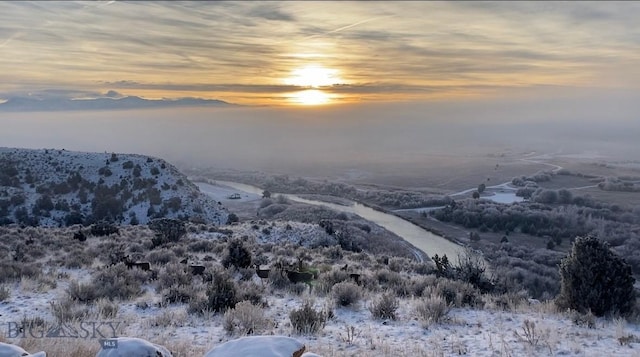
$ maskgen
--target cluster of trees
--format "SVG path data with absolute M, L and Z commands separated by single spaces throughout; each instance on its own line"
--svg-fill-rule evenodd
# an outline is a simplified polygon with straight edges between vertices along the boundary
M 530 198 L 533 202 L 537 202 L 547 204 L 556 204 L 554 203 L 563 204 L 577 204 L 584 203 L 584 198 L 580 197 L 576 197 L 575 203 L 573 195 L 568 189 L 562 189 L 556 190 L 539 188 L 532 192 L 531 192 L 530 196 L 524 198 Z
M 508 235 L 513 231 L 540 237 L 554 244 L 561 244 L 578 236 L 594 235 L 607 242 L 626 259 L 635 273 L 640 273 L 640 209 L 624 209 L 619 206 L 595 202 L 590 199 L 581 200 L 580 197 L 573 197 L 570 204 L 550 204 L 534 202 L 527 202 L 505 205 L 483 200 L 478 201 L 468 200 L 452 203 L 443 208 L 429 212 L 433 217 L 441 221 L 449 222 L 482 232 L 491 231 Z M 496 256 L 495 259 L 511 259 L 514 254 L 504 251 L 505 247 L 483 247 L 488 254 L 506 254 L 509 258 Z M 528 252 L 519 255 L 529 261 L 537 252 Z M 566 202 L 559 193 L 555 202 Z M 541 201 L 549 202 L 553 200 L 537 198 Z M 510 263 L 504 265 L 510 268 L 514 268 Z M 589 205 L 577 205 L 576 202 Z M 542 194 L 543 198 L 549 194 Z
M 17 162 L 8 158 L 0 158 L 0 186 L 7 186 L 18 187 L 20 184 L 20 180 L 18 176 Z
M 629 314 L 635 305 L 634 281 L 632 267 L 626 259 L 611 249 L 609 243 L 590 235 L 575 238 L 571 250 L 568 255 L 560 252 L 515 245 L 497 245 L 484 241 L 485 259 L 489 261 L 493 269 L 488 282 L 484 279 L 484 284 L 498 292 L 514 292 L 525 289 L 531 297 L 544 300 L 554 299 L 561 309 L 570 309 L 583 313 L 591 312 L 597 316 L 609 314 Z M 434 256 L 438 275 L 460 279 L 458 269 L 452 268 L 446 258 Z M 482 274 L 468 274 L 472 277 L 482 277 Z M 472 279 L 464 279 L 480 288 Z M 465 265 L 477 268 L 477 263 Z M 480 270 L 471 268 L 471 272 Z
M 466 201 L 455 202 L 444 207 L 430 212 L 432 216 L 441 221 L 454 223 L 472 229 L 477 229 L 484 231 L 503 232 L 507 234 L 515 231 L 533 235 L 559 237 L 566 238 L 587 233 L 596 227 L 593 215 L 586 214 L 585 209 L 560 207 L 552 207 L 538 203 L 503 205 L 487 201 Z
M 624 209 L 617 205 L 610 205 L 603 203 L 596 204 L 590 199 L 570 196 L 570 191 L 567 196 L 554 190 L 545 190 L 528 202 L 505 205 L 485 200 L 477 201 L 466 200 L 449 204 L 443 208 L 431 211 L 430 214 L 438 220 L 458 224 L 468 228 L 508 233 L 516 231 L 537 236 L 547 236 L 564 238 L 586 234 L 598 228 L 607 221 L 618 223 L 636 223 L 640 222 L 639 212 Z M 571 203 L 560 205 L 551 205 L 550 203 Z M 575 204 L 576 202 L 588 204 L 583 206 Z
M 608 191 L 636 192 L 640 192 L 640 178 L 631 178 L 627 180 L 621 178 L 613 177 L 607 177 L 604 181 L 599 183 L 598 187 L 603 190 Z
M 512 179 L 512 183 L 514 186 L 523 187 L 529 185 L 536 185 L 537 183 L 550 181 L 553 177 L 555 173 L 548 171 L 541 171 L 529 176 L 523 175 Z
M 483 252 L 485 259 L 489 261 L 496 278 L 495 283 L 499 290 L 512 291 L 526 290 L 531 297 L 544 300 L 549 299 L 557 295 L 560 289 L 560 284 L 557 267 L 563 256 L 561 252 L 550 250 L 533 248 L 525 245 L 511 244 L 495 244 L 485 240 L 480 240 L 477 244 Z

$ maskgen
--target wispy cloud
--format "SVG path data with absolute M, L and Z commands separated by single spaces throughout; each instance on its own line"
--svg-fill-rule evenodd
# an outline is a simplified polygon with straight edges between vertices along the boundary
M 114 89 L 126 94 L 180 97 L 187 93 L 209 98 L 224 94 L 223 100 L 259 98 L 250 94 L 284 93 L 298 88 L 283 85 L 285 79 L 296 67 L 314 63 L 339 70 L 344 81 L 343 86 L 331 90 L 356 94 L 365 101 L 370 94 L 397 96 L 403 93 L 422 93 L 426 96 L 456 88 L 458 92 L 477 92 L 486 86 L 493 88 L 533 87 L 546 85 L 569 86 L 600 86 L 637 89 L 640 77 L 636 62 L 640 59 L 640 27 L 635 24 L 640 16 L 640 3 L 632 2 L 391 2 L 146 2 L 100 1 L 96 2 L 0 2 L 0 66 L 3 70 L 1 90 L 5 92 L 30 91 L 55 88 L 102 93 Z

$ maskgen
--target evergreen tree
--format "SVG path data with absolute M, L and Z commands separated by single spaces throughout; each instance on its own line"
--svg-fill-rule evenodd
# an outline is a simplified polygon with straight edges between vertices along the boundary
M 582 312 L 590 311 L 597 316 L 601 316 L 611 313 L 628 314 L 634 306 L 636 299 L 634 289 L 634 280 L 631 268 L 625 261 L 610 250 L 607 243 L 593 237 L 588 236 L 576 238 L 569 256 L 563 259 L 560 265 L 561 289 L 557 302 L 560 307 L 573 309 Z

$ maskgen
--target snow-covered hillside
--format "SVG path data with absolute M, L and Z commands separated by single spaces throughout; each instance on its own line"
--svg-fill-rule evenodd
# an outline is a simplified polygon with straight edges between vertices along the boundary
M 226 223 L 228 215 L 225 209 L 217 202 L 205 195 L 172 165 L 161 159 L 131 154 L 72 152 L 66 150 L 42 149 L 37 150 L 27 149 L 0 148 L 0 224 L 18 223 L 27 225 L 62 226 L 108 220 L 124 224 L 146 224 L 150 219 L 162 217 L 177 218 L 206 223 L 221 224 Z

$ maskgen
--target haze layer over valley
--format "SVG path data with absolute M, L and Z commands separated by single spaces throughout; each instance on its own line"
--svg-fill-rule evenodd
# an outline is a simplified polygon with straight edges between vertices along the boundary
M 365 174 L 375 183 L 377 175 L 396 174 L 384 183 L 417 186 L 415 181 L 434 174 L 439 178 L 431 183 L 432 187 L 454 175 L 444 171 L 467 165 L 492 167 L 496 162 L 490 157 L 505 154 L 551 153 L 558 154 L 587 154 L 594 159 L 617 160 L 639 160 L 640 156 L 635 148 L 636 133 L 640 132 L 640 121 L 635 120 L 640 109 L 632 94 L 623 94 L 614 98 L 605 98 L 592 94 L 574 95 L 564 102 L 554 99 L 527 101 L 518 97 L 490 102 L 472 101 L 378 104 L 309 109 L 261 108 L 189 108 L 154 110 L 88 112 L 56 112 L 0 113 L 0 125 L 10 130 L 0 131 L 0 142 L 7 147 L 57 148 L 85 151 L 130 152 L 159 156 L 183 166 L 207 166 L 335 178 L 347 178 Z

